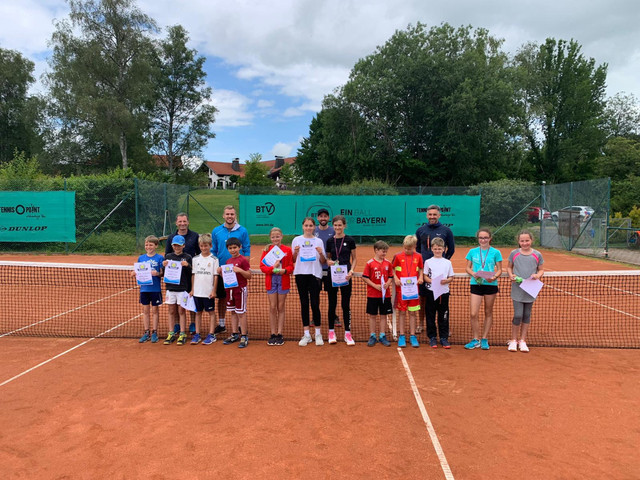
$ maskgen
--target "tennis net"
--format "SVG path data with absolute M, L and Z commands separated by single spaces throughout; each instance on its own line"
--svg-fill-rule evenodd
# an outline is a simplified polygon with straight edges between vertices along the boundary
M 91 337 L 136 338 L 142 334 L 142 310 L 139 301 L 139 290 L 128 266 L 113 266 L 12 262 L 0 262 L 0 284 L 6 295 L 0 322 L 0 336 Z M 598 272 L 552 272 L 544 274 L 545 285 L 534 304 L 527 343 L 536 346 L 640 348 L 640 271 L 602 271 Z M 465 274 L 457 274 L 451 285 L 450 312 L 450 341 L 455 344 L 465 344 L 471 337 L 469 321 L 469 277 Z M 264 287 L 264 275 L 257 270 L 249 283 L 248 314 L 249 334 L 252 339 L 266 339 L 270 336 L 268 299 Z M 503 276 L 499 281 L 500 292 L 495 301 L 493 324 L 489 337 L 490 344 L 503 345 L 510 338 L 513 309 L 509 293 L 511 281 Z M 351 303 L 353 337 L 357 341 L 366 341 L 369 334 L 369 324 L 366 314 L 366 286 L 360 278 L 355 278 Z M 291 292 L 286 302 L 285 339 L 297 340 L 302 333 L 299 301 L 293 281 Z M 167 306 L 161 305 L 158 335 L 165 336 L 169 328 Z M 321 295 L 322 329 L 326 339 L 327 299 L 324 291 Z M 208 317 L 203 319 L 202 332 L 208 333 Z M 424 327 L 418 339 L 426 341 Z M 396 321 L 389 315 L 389 325 Z M 338 327 L 338 339 L 342 335 Z

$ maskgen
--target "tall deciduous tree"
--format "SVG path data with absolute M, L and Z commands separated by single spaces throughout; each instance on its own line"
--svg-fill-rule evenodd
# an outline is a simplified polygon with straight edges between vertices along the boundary
M 55 125 L 55 137 L 61 143 L 79 141 L 83 148 L 77 154 L 81 156 L 77 161 L 85 161 L 110 148 L 114 143 L 118 146 L 123 169 L 128 167 L 129 139 L 134 137 L 140 138 L 140 132 L 145 130 L 148 120 L 148 112 L 153 105 L 155 92 L 153 85 L 153 47 L 149 35 L 156 30 L 155 22 L 136 7 L 134 0 L 69 0 L 70 10 L 69 20 L 58 21 L 52 39 L 53 53 L 50 59 L 51 71 L 47 77 L 53 104 L 53 114 L 57 121 Z
M 158 49 L 158 80 L 157 90 L 158 98 L 152 120 L 152 134 L 155 152 L 167 155 L 170 170 L 174 169 L 174 159 L 184 156 L 199 156 L 209 140 L 215 137 L 211 127 L 215 119 L 216 108 L 210 104 L 212 89 L 205 84 L 206 74 L 203 69 L 205 58 L 197 55 L 196 50 L 187 48 L 188 35 L 184 28 L 178 25 L 170 28 L 166 39 L 161 42 Z
M 514 58 L 519 70 L 520 102 L 522 109 L 521 124 L 530 149 L 531 159 L 539 179 L 558 182 L 590 178 L 594 172 L 596 160 L 600 154 L 606 138 L 603 121 L 604 96 L 607 65 L 596 66 L 594 59 L 587 59 L 581 53 L 581 46 L 575 41 L 547 39 L 544 45 L 526 44 Z
M 631 94 L 618 93 L 607 100 L 604 113 L 605 117 L 605 126 L 607 134 L 610 138 L 617 137 L 636 138 L 640 137 L 640 104 L 635 96 Z

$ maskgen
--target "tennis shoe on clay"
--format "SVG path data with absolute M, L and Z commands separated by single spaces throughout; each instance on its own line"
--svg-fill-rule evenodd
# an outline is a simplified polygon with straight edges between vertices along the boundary
M 529 349 L 525 341 L 523 340 L 521 340 L 518 344 L 520 351 L 524 353 L 528 353 L 529 351 Z
M 240 340 L 240 335 L 237 333 L 232 333 L 228 338 L 223 341 L 223 344 L 226 345 L 234 343 Z
M 398 347 L 403 348 L 407 347 L 406 346 L 406 339 L 405 335 L 400 335 L 398 338 Z
M 311 343 L 313 341 L 310 335 L 303 335 L 303 336 L 299 342 L 299 346 L 304 347 Z
M 443 338 L 440 343 L 444 349 L 450 349 L 451 347 L 450 343 L 447 338 Z
M 226 331 L 226 326 L 218 325 L 217 325 L 214 330 L 214 334 L 217 334 L 222 333 Z
M 382 345 L 386 347 L 390 347 L 391 345 L 385 334 L 381 334 L 379 337 L 379 341 Z
M 193 345 L 200 343 L 201 339 L 201 338 L 200 334 L 196 333 L 197 334 L 194 334 L 190 343 Z
M 177 337 L 177 336 L 174 332 L 170 332 L 167 337 L 163 343 L 166 345 L 168 345 L 175 341 Z
M 186 338 L 187 336 L 185 332 L 181 332 L 179 335 L 177 342 L 177 345 L 184 345 L 186 342 Z
M 435 337 L 431 337 L 429 340 L 429 344 L 431 348 L 437 348 L 437 338 Z
M 323 346 L 324 344 L 323 337 L 322 339 L 322 334 L 316 334 L 315 337 L 315 342 L 316 346 Z
M 249 342 L 248 336 L 247 335 L 243 335 L 240 340 L 240 342 L 238 346 L 238 348 L 246 348 Z
M 334 331 L 329 331 L 328 336 L 328 343 L 331 344 L 335 344 L 337 343 L 337 339 L 336 335 Z
M 158 336 L 157 332 L 153 331 L 151 335 L 151 342 L 153 343 L 157 343 L 159 339 Z
M 372 347 L 377 343 L 377 339 L 375 335 L 376 334 L 371 334 L 367 343 L 367 346 Z
M 284 339 L 282 334 L 277 334 L 276 336 L 275 345 L 277 346 L 281 346 L 285 344 Z
M 355 345 L 355 341 L 354 341 L 350 332 L 348 330 L 345 334 L 344 339 L 347 345 L 349 346 L 353 346 Z
M 417 338 L 415 335 L 411 335 L 410 338 L 410 343 L 412 347 L 417 348 L 420 346 Z
M 207 335 L 203 342 L 203 345 L 209 345 L 217 341 L 217 338 L 215 334 L 211 334 L 211 333 Z
M 483 338 L 480 343 L 481 345 L 481 349 L 484 350 L 489 350 L 490 348 L 488 340 Z
M 518 345 L 516 341 L 517 340 L 510 340 L 508 343 L 508 351 L 512 352 L 516 352 L 518 349 Z
M 271 335 L 267 342 L 267 345 L 272 346 L 276 345 L 276 338 L 277 338 L 276 334 L 271 334 Z
M 139 342 L 140 343 L 144 343 L 150 340 L 150 336 L 148 331 L 147 331 L 140 337 Z
M 477 339 L 473 338 L 469 343 L 465 344 L 464 348 L 467 349 L 473 349 L 480 348 L 481 344 L 481 342 Z

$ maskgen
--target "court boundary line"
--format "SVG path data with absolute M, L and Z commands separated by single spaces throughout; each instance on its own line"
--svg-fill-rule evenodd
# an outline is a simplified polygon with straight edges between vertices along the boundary
M 446 480 L 455 480 L 441 445 L 420 394 L 409 366 L 407 361 L 401 348 L 397 348 L 398 353 L 402 362 L 404 369 L 420 411 L 431 441 L 440 463 L 441 468 L 445 476 Z
M 65 351 L 54 356 L 4 381 L 0 384 L 0 388 L 15 380 L 69 353 L 77 349 L 102 336 L 107 334 L 116 329 L 121 327 L 143 315 L 142 313 L 141 313 L 105 331 L 70 348 Z

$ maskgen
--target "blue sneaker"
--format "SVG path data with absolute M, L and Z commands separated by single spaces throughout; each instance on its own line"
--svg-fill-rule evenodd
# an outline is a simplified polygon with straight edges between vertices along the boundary
M 410 343 L 412 347 L 417 348 L 420 346 L 417 338 L 415 335 L 411 335 L 410 338 Z
M 140 343 L 144 343 L 150 340 L 150 335 L 148 331 L 144 331 L 146 332 L 140 337 L 139 342 Z
M 196 333 L 196 328 L 195 323 L 191 322 L 189 326 L 189 333 L 192 334 Z
M 481 345 L 479 340 L 478 339 L 474 339 L 472 340 L 463 347 L 466 349 L 473 349 L 481 347 L 479 346 Z
M 381 334 L 378 341 L 384 346 L 387 347 L 391 346 L 391 344 L 387 338 L 385 334 Z
M 159 339 L 156 331 L 153 331 L 151 335 L 151 342 L 153 343 L 157 343 Z
M 209 345 L 217 341 L 217 338 L 215 334 L 208 334 L 204 341 L 203 342 L 204 345 Z
M 406 340 L 405 335 L 400 335 L 398 338 L 398 343 L 397 341 L 398 347 L 405 348 L 406 346 Z
M 200 334 L 196 333 L 196 334 L 192 336 L 192 339 L 190 343 L 193 345 L 200 343 L 201 339 Z
M 489 344 L 488 339 L 481 339 L 480 345 L 481 343 L 481 349 L 484 350 L 489 350 L 490 348 Z
M 249 341 L 249 340 L 247 335 L 243 335 L 240 340 L 240 342 L 238 346 L 238 348 L 244 348 L 248 345 Z
M 180 331 L 180 326 L 179 324 L 175 324 L 174 327 L 173 333 L 177 335 L 179 335 Z
M 431 337 L 429 340 L 429 344 L 431 348 L 437 348 L 437 338 L 435 337 Z
M 446 339 L 442 338 L 444 339 L 441 339 L 441 344 L 444 349 L 450 349 L 451 347 L 450 342 Z
M 371 334 L 367 343 L 367 346 L 372 347 L 377 343 L 377 340 L 375 334 Z

